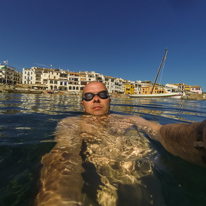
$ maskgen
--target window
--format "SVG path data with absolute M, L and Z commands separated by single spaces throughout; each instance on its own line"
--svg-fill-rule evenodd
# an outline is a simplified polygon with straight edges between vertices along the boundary
M 67 84 L 67 82 L 64 82 L 65 87 Z
M 63 83 L 64 82 L 60 81 L 60 85 L 63 85 Z

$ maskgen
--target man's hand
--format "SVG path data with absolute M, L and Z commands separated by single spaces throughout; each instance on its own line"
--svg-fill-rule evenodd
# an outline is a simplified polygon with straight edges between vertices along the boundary
M 148 121 L 141 117 L 137 116 L 127 116 L 127 118 L 131 121 L 132 121 L 133 124 L 137 126 L 138 130 L 142 130 L 146 132 L 152 139 L 156 139 L 157 141 L 161 141 L 160 130 L 162 126 L 162 125 L 155 123 L 151 121 Z
M 182 123 L 174 124 L 167 124 L 163 126 L 153 122 L 148 121 L 140 117 L 136 116 L 127 116 L 127 118 L 135 124 L 138 128 L 143 130 L 150 135 L 151 138 L 155 139 L 161 143 L 166 150 L 172 154 L 190 162 L 201 166 L 206 167 L 206 119 L 202 122 L 198 122 L 189 124 Z
M 183 123 L 175 124 L 170 124 L 162 126 L 160 130 L 161 137 L 160 141 L 166 150 L 176 156 L 178 156 L 192 163 L 196 164 L 200 166 L 206 167 L 206 151 L 205 147 L 206 143 L 206 120 L 202 121 L 204 122 L 199 122 L 188 124 Z

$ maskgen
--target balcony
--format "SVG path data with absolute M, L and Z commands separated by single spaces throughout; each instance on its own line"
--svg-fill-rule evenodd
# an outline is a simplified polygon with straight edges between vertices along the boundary
M 69 76 L 66 74 L 60 74 L 60 78 L 67 78 Z

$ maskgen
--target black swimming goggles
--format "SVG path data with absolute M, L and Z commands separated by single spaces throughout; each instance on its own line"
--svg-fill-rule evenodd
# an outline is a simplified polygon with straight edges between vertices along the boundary
M 83 100 L 87 101 L 91 101 L 95 96 L 96 95 L 102 99 L 106 99 L 110 96 L 109 95 L 107 91 L 102 91 L 96 94 L 92 93 L 86 93 L 82 99 L 83 102 Z

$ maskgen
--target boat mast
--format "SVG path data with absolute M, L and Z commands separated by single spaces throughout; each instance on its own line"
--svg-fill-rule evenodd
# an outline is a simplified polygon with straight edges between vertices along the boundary
M 155 83 L 154 81 L 153 87 L 151 91 L 151 95 L 153 92 L 154 88 L 156 84 L 157 79 L 159 75 L 162 65 L 165 60 L 167 53 L 168 49 L 166 49 L 161 63 L 159 67 L 158 72 L 156 76 Z

